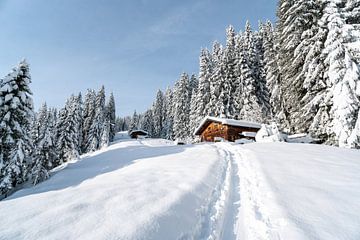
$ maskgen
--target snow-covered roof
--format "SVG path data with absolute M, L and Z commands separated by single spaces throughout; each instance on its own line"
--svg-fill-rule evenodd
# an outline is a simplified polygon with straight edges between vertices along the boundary
M 257 133 L 255 132 L 242 132 L 241 134 L 242 136 L 251 137 L 255 137 Z
M 292 139 L 299 138 L 307 137 L 308 134 L 306 133 L 296 133 L 298 134 L 288 135 L 287 137 L 288 139 Z
M 143 133 L 147 135 L 148 135 L 148 132 L 143 130 L 139 130 L 135 129 L 136 130 L 132 130 L 129 134 L 130 135 L 134 133 Z
M 222 118 L 216 117 L 206 116 L 201 122 L 194 132 L 194 135 L 198 135 L 200 134 L 199 132 L 207 122 L 216 122 L 220 123 L 224 125 L 234 126 L 245 127 L 256 128 L 260 129 L 261 128 L 261 124 L 254 122 L 247 121 L 243 120 L 238 120 L 226 118 Z

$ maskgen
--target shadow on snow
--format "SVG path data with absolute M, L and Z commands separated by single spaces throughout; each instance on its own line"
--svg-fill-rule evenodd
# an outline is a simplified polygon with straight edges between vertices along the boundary
M 133 164 L 136 160 L 140 160 L 160 156 L 170 155 L 182 152 L 187 148 L 192 146 L 170 146 L 150 147 L 141 145 L 139 146 L 134 146 L 111 148 L 103 152 L 96 154 L 96 152 L 90 156 L 84 156 L 76 162 L 70 163 L 63 169 L 55 173 L 47 180 L 35 186 L 24 188 L 16 192 L 7 198 L 2 200 L 5 201 L 40 193 L 60 190 L 70 187 L 74 187 L 80 184 L 84 181 L 88 180 L 103 174 L 118 170 Z

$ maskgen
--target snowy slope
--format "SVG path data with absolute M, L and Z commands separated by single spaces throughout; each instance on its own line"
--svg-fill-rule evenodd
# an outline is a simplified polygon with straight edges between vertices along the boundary
M 242 147 L 241 151 L 245 161 L 257 163 L 259 168 L 258 172 L 263 173 L 262 191 L 267 192 L 274 197 L 274 201 L 277 207 L 272 209 L 267 206 L 263 206 L 268 215 L 283 225 L 278 228 L 283 232 L 282 239 L 296 239 L 288 236 L 294 232 L 301 233 L 301 239 L 360 239 L 360 151 L 319 145 L 299 144 L 273 143 L 271 144 L 250 144 Z M 265 203 L 269 202 L 269 198 L 263 198 Z M 291 232 L 287 231 L 290 227 L 295 227 Z M 283 215 L 283 220 L 275 215 Z
M 147 146 L 136 140 L 117 143 L 102 151 L 83 157 L 80 161 L 70 164 L 64 169 L 58 172 L 47 181 L 32 188 L 19 191 L 0 203 L 0 239 L 103 239 L 148 238 L 155 239 L 176 238 L 183 235 L 199 235 L 201 226 L 196 227 L 203 217 L 200 212 L 195 210 L 207 205 L 207 201 L 213 190 L 220 181 L 223 161 L 218 161 L 219 157 L 216 147 L 206 145 L 202 145 L 195 147 L 187 146 L 169 146 L 166 141 L 147 140 Z M 167 146 L 158 146 L 162 143 Z
M 360 151 L 317 145 L 277 143 L 257 143 L 242 145 L 225 143 L 176 146 L 170 141 L 159 139 L 131 140 L 120 140 L 106 149 L 84 156 L 79 161 L 71 163 L 58 170 L 49 180 L 34 187 L 19 191 L 0 203 L 0 239 L 227 239 L 267 239 L 271 240 L 306 239 L 360 239 Z

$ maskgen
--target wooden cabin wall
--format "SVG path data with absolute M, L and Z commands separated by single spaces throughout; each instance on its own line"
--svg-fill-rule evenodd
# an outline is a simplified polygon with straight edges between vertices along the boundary
M 238 139 L 245 138 L 239 134 L 241 133 L 244 132 L 257 132 L 259 129 L 252 128 L 246 127 L 228 126 L 227 136 L 226 140 L 234 142 L 234 141 Z
M 213 142 L 215 137 L 220 137 L 228 141 L 232 141 L 233 142 L 238 139 L 243 138 L 245 137 L 240 136 L 241 131 L 242 132 L 256 132 L 259 130 L 258 129 L 246 127 L 240 127 L 234 126 L 222 125 L 221 123 L 211 122 L 202 133 L 201 135 L 201 139 L 202 141 Z
M 225 139 L 227 139 L 227 130 L 228 126 L 227 125 L 223 125 L 219 123 L 211 122 L 207 127 L 202 133 L 201 136 L 202 141 L 204 141 L 213 142 L 215 137 L 221 137 Z

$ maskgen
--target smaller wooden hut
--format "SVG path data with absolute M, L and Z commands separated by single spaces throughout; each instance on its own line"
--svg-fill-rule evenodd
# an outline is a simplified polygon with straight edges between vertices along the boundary
M 147 132 L 143 130 L 132 130 L 129 134 L 130 137 L 134 139 L 140 138 L 144 138 L 148 136 L 148 132 Z
M 202 121 L 199 126 L 195 131 L 194 134 L 200 136 L 202 142 L 206 141 L 207 142 L 221 141 L 222 140 L 234 142 L 235 140 L 244 138 L 245 139 L 255 139 L 256 132 L 261 128 L 261 124 L 258 123 L 241 120 L 214 117 L 206 116 Z

